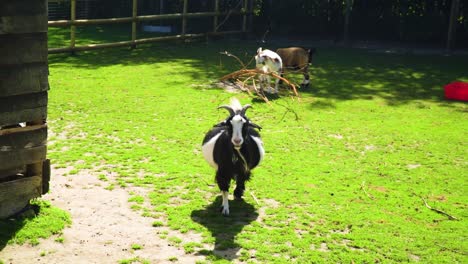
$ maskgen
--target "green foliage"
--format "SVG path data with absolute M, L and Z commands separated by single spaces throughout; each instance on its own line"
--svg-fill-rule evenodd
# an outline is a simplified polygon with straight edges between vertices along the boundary
M 24 217 L 0 220 L 0 250 L 8 243 L 23 244 L 27 242 L 32 245 L 36 245 L 39 244 L 39 239 L 49 237 L 54 234 L 59 234 L 67 226 L 71 225 L 71 219 L 68 213 L 58 208 L 51 206 L 49 202 L 38 200 L 31 203 L 38 215 L 29 215 Z
M 150 261 L 142 258 L 140 257 L 132 257 L 134 258 L 120 260 L 119 263 L 120 264 L 130 264 L 135 263 L 146 264 L 150 264 Z
M 254 43 L 229 42 L 147 46 L 134 50 L 118 49 L 81 53 L 76 56 L 50 55 L 49 129 L 58 135 L 49 149 L 49 157 L 61 164 L 77 164 L 78 160 L 90 167 L 100 167 L 102 171 L 110 170 L 118 176 L 108 179 L 109 186 L 138 186 L 150 192 L 145 198 L 134 196 L 134 204 L 159 216 L 169 228 L 184 233 L 192 232 L 202 235 L 201 245 L 184 243 L 183 235 L 159 234 L 173 244 L 183 246 L 186 251 L 205 255 L 208 261 L 226 263 L 240 255 L 241 260 L 264 263 L 338 263 L 402 262 L 443 263 L 466 262 L 466 192 L 465 188 L 467 103 L 444 101 L 442 86 L 454 80 L 468 78 L 467 57 L 420 56 L 370 53 L 365 51 L 320 48 L 311 70 L 312 87 L 301 91 L 301 98 L 292 98 L 285 90 L 279 98 L 271 97 L 270 105 L 244 94 L 235 95 L 243 102 L 254 105 L 248 113 L 253 121 L 261 125 L 267 156 L 254 172 L 243 201 L 231 201 L 231 216 L 223 217 L 219 212 L 219 192 L 213 180 L 215 172 L 204 162 L 200 149 L 203 134 L 214 124 L 226 117 L 226 112 L 216 110 L 217 106 L 227 103 L 232 95 L 210 85 L 221 76 L 238 69 L 237 62 L 218 53 L 227 50 L 248 62 L 257 48 Z M 430 205 L 458 217 L 461 221 L 451 221 L 424 206 L 421 197 L 427 200 Z M 293 81 L 300 82 L 302 76 L 288 75 Z
M 131 247 L 132 250 L 139 250 L 143 249 L 143 246 L 142 246 L 138 244 L 132 244 Z

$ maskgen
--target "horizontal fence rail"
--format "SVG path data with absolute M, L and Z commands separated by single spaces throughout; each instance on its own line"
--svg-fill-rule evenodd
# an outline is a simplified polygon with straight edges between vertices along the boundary
M 103 19 L 76 19 L 76 0 L 71 0 L 70 20 L 64 20 L 48 21 L 48 27 L 70 27 L 70 45 L 66 47 L 52 48 L 47 49 L 49 54 L 70 52 L 91 50 L 104 48 L 129 46 L 134 48 L 139 44 L 143 44 L 173 40 L 193 39 L 216 35 L 239 34 L 248 32 L 247 25 L 248 17 L 253 15 L 252 9 L 254 0 L 239 0 L 243 3 L 241 11 L 232 10 L 225 12 L 219 12 L 219 0 L 215 0 L 215 8 L 214 12 L 201 12 L 187 13 L 188 0 L 184 0 L 182 13 L 137 16 L 138 0 L 133 0 L 132 5 L 132 17 L 113 18 Z M 131 40 L 118 42 L 95 44 L 76 46 L 76 27 L 90 25 L 117 24 L 120 23 L 132 23 Z M 181 33 L 177 35 L 136 39 L 137 23 L 144 22 L 162 20 L 178 20 L 181 19 Z M 192 18 L 201 18 L 204 17 L 213 17 L 213 29 L 204 33 L 186 34 L 187 23 L 187 19 Z M 231 16 L 243 16 L 242 23 L 239 30 L 219 31 L 219 27 L 223 24 L 218 24 L 219 18 L 224 16 L 226 21 Z M 250 25 L 253 19 L 249 19 Z

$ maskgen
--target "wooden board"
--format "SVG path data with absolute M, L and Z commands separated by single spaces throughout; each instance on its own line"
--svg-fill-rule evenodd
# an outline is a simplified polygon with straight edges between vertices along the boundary
M 29 121 L 38 120 L 45 120 L 47 116 L 47 103 L 48 101 L 47 92 L 46 92 L 32 94 L 22 95 L 7 97 L 0 97 L 0 126 L 11 125 Z
M 41 92 L 49 90 L 48 77 L 48 67 L 47 62 L 23 64 L 19 65 L 1 65 L 1 58 L 0 61 L 0 97 L 4 97 L 16 95 Z
M 5 16 L 11 16 L 12 14 L 19 15 L 38 15 L 42 14 L 47 21 L 47 0 L 0 0 L 0 17 Z
M 49 190 L 50 175 L 51 171 L 50 164 L 50 160 L 48 159 L 46 160 L 45 160 L 43 164 L 42 175 L 42 194 L 46 194 Z
M 15 15 L 17 16 L 0 16 L 0 34 L 16 34 L 36 32 L 47 32 L 47 20 L 44 19 L 44 15 L 39 15 L 21 16 Z
M 26 169 L 26 166 L 22 165 L 24 166 L 20 166 L 13 168 L 12 168 L 5 170 L 0 170 L 0 183 L 2 182 L 9 181 L 9 180 L 17 178 L 17 175 L 20 174 L 24 174 Z
M 0 35 L 0 66 L 4 65 L 13 64 L 18 64 L 40 62 L 47 62 L 47 33 L 33 33 L 29 34 L 12 34 Z
M 36 163 L 42 161 L 46 159 L 46 146 L 40 146 L 36 147 L 9 151 L 0 151 L 0 170 L 6 170 L 24 165 L 25 164 L 29 164 Z
M 46 145 L 47 141 L 47 127 L 42 127 L 42 128 L 30 131 L 22 132 L 21 131 L 16 133 L 4 135 L 0 135 L 0 152 L 13 151 L 21 149 L 27 149 L 36 147 Z
M 25 207 L 29 202 L 32 199 L 40 196 L 42 192 L 42 180 L 40 176 L 35 176 L 31 177 L 27 177 L 8 182 L 0 183 L 0 219 L 8 217 L 16 213 Z
M 0 34 L 16 34 L 38 32 L 47 32 L 47 0 L 0 0 Z

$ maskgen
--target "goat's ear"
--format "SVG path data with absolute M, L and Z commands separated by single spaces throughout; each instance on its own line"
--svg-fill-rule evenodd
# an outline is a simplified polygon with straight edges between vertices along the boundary
M 250 122 L 249 121 L 249 126 L 250 126 L 259 130 L 263 129 L 262 128 L 262 127 L 254 123 Z
M 257 54 L 261 53 L 262 51 L 262 47 L 259 47 L 257 50 Z
M 216 127 L 223 127 L 227 125 L 227 121 L 225 121 L 227 120 L 223 121 L 213 126 Z

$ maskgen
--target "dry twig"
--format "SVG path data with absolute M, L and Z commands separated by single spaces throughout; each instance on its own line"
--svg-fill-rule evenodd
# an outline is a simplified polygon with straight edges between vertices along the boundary
M 424 203 L 427 208 L 440 214 L 447 216 L 449 219 L 450 220 L 459 220 L 459 219 L 443 211 L 432 207 L 428 204 L 424 198 L 420 196 L 420 197 Z
M 360 188 L 371 200 L 375 200 L 375 197 L 367 192 L 365 188 L 365 182 L 364 180 L 361 184 Z
M 260 206 L 259 202 L 255 196 L 250 190 L 249 192 L 250 194 L 258 206 L 259 204 Z
M 244 77 L 248 77 L 247 78 L 255 76 L 259 74 L 268 75 L 283 81 L 284 82 L 290 87 L 296 96 L 298 96 L 298 93 L 294 84 L 291 83 L 291 82 L 275 73 L 271 72 L 270 73 L 266 73 L 259 69 L 242 69 L 226 75 L 220 78 L 221 81 L 225 81 L 231 79 L 238 79 Z

